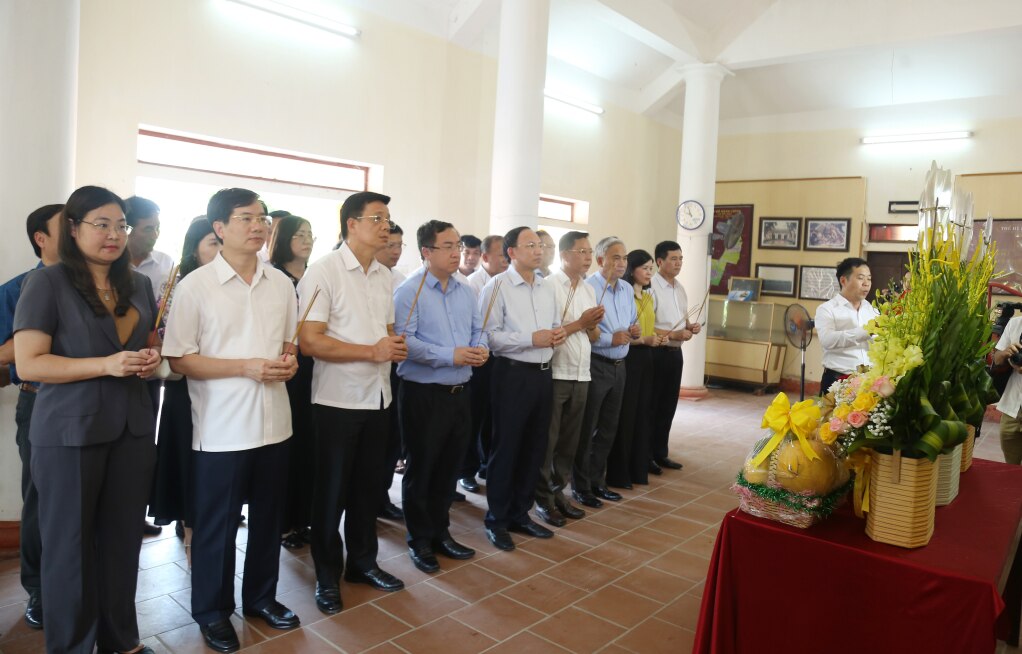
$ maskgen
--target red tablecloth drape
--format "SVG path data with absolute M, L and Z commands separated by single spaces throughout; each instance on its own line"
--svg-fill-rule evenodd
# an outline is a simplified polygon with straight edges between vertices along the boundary
M 864 520 L 856 518 L 847 505 L 821 524 L 803 530 L 735 511 L 728 513 L 721 524 L 707 577 L 694 647 L 695 653 L 835 653 L 876 654 L 890 652 L 950 653 L 993 652 L 997 637 L 1006 638 L 1010 620 L 997 621 L 1005 606 L 1002 595 L 1017 548 L 1022 510 L 1022 467 L 977 459 L 962 477 L 959 496 L 950 506 L 937 508 L 934 535 L 927 547 L 911 550 L 874 542 L 864 534 Z

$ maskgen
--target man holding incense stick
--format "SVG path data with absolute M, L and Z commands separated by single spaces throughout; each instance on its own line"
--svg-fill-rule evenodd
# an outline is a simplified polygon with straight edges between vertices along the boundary
M 424 267 L 412 274 L 395 292 L 395 331 L 404 335 L 408 346 L 408 358 L 398 364 L 400 407 L 404 424 L 417 427 L 407 431 L 405 441 L 406 467 L 402 482 L 402 496 L 410 558 L 416 567 L 426 573 L 436 573 L 440 568 L 436 554 L 452 559 L 467 559 L 475 554 L 474 550 L 457 543 L 449 533 L 449 509 L 462 456 L 470 437 L 471 413 L 468 385 L 474 369 L 486 363 L 489 354 L 481 331 L 482 321 L 472 290 L 456 279 L 462 245 L 459 234 L 450 223 L 431 220 L 418 228 L 416 238 Z
M 549 439 L 536 490 L 536 514 L 546 523 L 556 527 L 564 526 L 567 518 L 579 519 L 585 515 L 584 511 L 572 505 L 563 494 L 575 458 L 590 379 L 590 361 L 591 343 L 597 340 L 600 334 L 598 325 L 604 314 L 603 306 L 597 306 L 594 288 L 583 281 L 591 265 L 593 252 L 586 232 L 569 231 L 559 240 L 561 270 L 547 277 L 546 282 L 554 288 L 563 328 L 567 335 L 565 343 L 554 351 L 552 361 L 553 397 Z
M 594 251 L 599 270 L 587 279 L 605 312 L 599 324 L 600 336 L 592 345 L 591 364 L 591 381 L 588 389 L 586 407 L 574 465 L 572 482 L 574 499 L 585 506 L 596 508 L 602 507 L 602 500 L 620 501 L 623 496 L 607 488 L 605 478 L 607 461 L 617 430 L 626 376 L 624 362 L 632 339 L 640 336 L 633 290 L 630 284 L 620 282 L 627 263 L 625 244 L 618 238 L 611 236 L 599 241 Z
M 540 538 L 550 538 L 554 533 L 531 520 L 528 512 L 532 506 L 540 467 L 545 455 L 551 413 L 552 395 L 551 359 L 555 348 L 565 341 L 566 335 L 560 324 L 560 312 L 552 286 L 534 273 L 542 261 L 542 241 L 532 229 L 517 226 L 504 237 L 504 252 L 513 265 L 487 283 L 479 297 L 480 311 L 487 311 L 484 321 L 490 347 L 495 356 L 491 384 L 493 420 L 493 440 L 487 468 L 487 490 L 488 510 L 484 519 L 488 538 L 496 548 L 507 551 L 515 549 L 509 530 Z
M 223 247 L 213 262 L 189 274 L 175 291 L 173 315 L 167 326 L 163 349 L 172 370 L 187 377 L 193 417 L 192 474 L 194 511 L 191 609 L 209 648 L 228 653 L 240 648 L 230 617 L 234 611 L 235 541 L 242 504 L 249 504 L 249 526 L 241 597 L 244 614 L 261 618 L 273 629 L 292 629 L 299 625 L 298 617 L 275 599 L 279 568 L 281 523 L 286 496 L 291 415 L 285 382 L 295 375 L 298 366 L 290 340 L 297 324 L 294 287 L 283 273 L 265 264 L 257 257 L 266 240 L 270 223 L 256 192 L 236 188 L 219 190 L 209 201 L 206 215 Z
M 655 329 L 657 334 L 668 338 L 663 347 L 653 348 L 653 403 L 650 473 L 660 475 L 663 468 L 682 469 L 682 464 L 669 458 L 668 443 L 671 425 L 677 408 L 683 361 L 681 345 L 702 329 L 697 319 L 695 323 L 688 320 L 689 307 L 685 289 L 677 278 L 683 263 L 683 255 L 680 244 L 673 241 L 664 241 L 657 244 L 654 253 L 659 272 L 652 279 L 651 288 L 655 297 Z
M 372 192 L 359 192 L 344 200 L 340 212 L 342 245 L 310 266 L 298 286 L 301 311 L 312 305 L 300 335 L 301 351 L 315 359 L 312 387 L 312 399 L 317 421 L 315 449 L 316 458 L 311 515 L 311 547 L 317 580 L 315 599 L 320 612 L 333 615 L 342 609 L 339 584 L 342 573 L 347 582 L 368 584 L 384 592 L 403 589 L 403 582 L 379 568 L 376 517 L 390 425 L 391 396 L 390 363 L 404 361 L 408 351 L 403 337 L 395 335 L 391 272 L 374 257 L 387 246 L 391 224 L 388 196 Z M 344 542 L 338 531 L 344 514 Z M 316 302 L 311 302 L 316 289 L 321 291 Z

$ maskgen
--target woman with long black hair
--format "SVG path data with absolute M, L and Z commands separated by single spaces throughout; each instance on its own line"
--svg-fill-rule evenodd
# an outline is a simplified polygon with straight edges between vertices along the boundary
M 59 250 L 60 263 L 31 273 L 25 281 L 15 316 L 15 347 L 17 368 L 22 379 L 41 382 L 31 421 L 32 473 L 39 495 L 39 518 L 44 554 L 41 569 L 47 652 L 89 653 L 97 643 L 101 652 L 152 652 L 139 643 L 135 598 L 143 524 L 155 457 L 153 406 L 145 382 L 162 361 L 159 352 L 150 347 L 149 336 L 155 325 L 156 304 L 149 279 L 130 270 L 123 200 L 107 189 L 87 185 L 72 193 L 62 214 Z

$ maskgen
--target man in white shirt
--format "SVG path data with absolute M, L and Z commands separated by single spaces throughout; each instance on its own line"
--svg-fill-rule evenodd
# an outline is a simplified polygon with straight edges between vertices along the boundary
M 145 198 L 134 196 L 125 201 L 126 206 L 125 219 L 132 228 L 127 242 L 132 269 L 145 275 L 150 279 L 154 293 L 159 298 L 174 266 L 174 257 L 154 249 L 160 234 L 160 209 L 154 202 Z
M 315 595 L 317 607 L 325 614 L 335 614 L 342 609 L 339 581 L 343 571 L 346 582 L 365 583 L 385 592 L 403 589 L 404 583 L 378 567 L 376 521 L 383 468 L 390 429 L 391 392 L 390 379 L 391 363 L 402 361 L 408 356 L 404 338 L 393 333 L 394 309 L 391 272 L 374 257 L 388 244 L 390 227 L 389 196 L 371 192 L 359 192 L 344 200 L 340 214 L 343 244 L 310 266 L 298 285 L 301 312 L 307 310 L 318 288 L 319 294 L 302 328 L 300 339 L 301 351 L 315 359 L 312 387 L 312 399 L 317 420 L 316 439 L 317 458 L 311 515 L 311 547 L 317 580 Z M 337 533 L 344 514 L 345 541 Z
M 871 273 L 866 261 L 860 258 L 851 257 L 843 260 L 837 266 L 836 272 L 841 288 L 840 294 L 824 303 L 817 309 L 815 324 L 823 352 L 823 371 L 820 393 L 825 395 L 835 381 L 854 372 L 859 365 L 869 365 L 868 352 L 870 336 L 863 327 L 879 313 L 865 299 L 871 289 Z
M 685 318 L 689 310 L 687 295 L 681 283 L 677 279 L 683 263 L 683 255 L 680 244 L 673 241 L 664 241 L 656 245 L 654 253 L 658 271 L 651 281 L 651 286 L 655 299 L 655 330 L 658 335 L 668 337 L 668 341 L 661 347 L 653 348 L 653 382 L 651 452 L 650 473 L 661 474 L 662 468 L 681 469 L 681 464 L 669 458 L 668 445 L 670 431 L 678 403 L 678 396 L 683 365 L 682 344 L 700 331 L 701 327 L 698 321 L 690 322 Z
M 537 271 L 542 277 L 548 277 L 552 274 L 551 267 L 557 252 L 554 241 L 551 235 L 544 230 L 540 229 L 537 233 L 541 240 L 543 247 L 543 251 L 541 263 Z
M 592 263 L 593 250 L 585 232 L 569 231 L 560 240 L 561 270 L 550 275 L 544 281 L 554 288 L 558 310 L 567 336 L 564 344 L 554 350 L 552 361 L 552 410 L 547 448 L 536 490 L 536 514 L 548 524 L 557 527 L 566 525 L 565 517 L 576 519 L 584 517 L 585 512 L 569 503 L 563 492 L 571 473 L 577 449 L 590 378 L 591 343 L 600 336 L 598 325 L 603 316 L 603 306 L 597 306 L 595 290 L 583 280 Z
M 467 277 L 469 285 L 478 296 L 483 287 L 496 275 L 505 271 L 509 268 L 509 263 L 503 250 L 503 243 L 504 237 L 497 235 L 489 235 L 482 240 L 482 252 L 479 268 Z
M 1020 343 L 1022 336 L 1022 316 L 1011 318 L 1005 327 L 993 353 L 993 363 L 998 366 L 1008 362 L 1014 371 L 1010 376 L 996 408 L 1001 412 L 1000 431 L 1001 446 L 1006 463 L 1017 465 L 1022 464 L 1022 405 L 1022 368 L 1010 362 L 1009 358 L 1022 350 Z
M 290 629 L 299 626 L 298 616 L 275 600 L 279 566 L 281 521 L 286 494 L 291 414 L 285 383 L 298 371 L 291 340 L 297 321 L 293 286 L 283 273 L 263 264 L 256 255 L 266 241 L 269 223 L 255 192 L 234 188 L 218 191 L 208 203 L 207 216 L 224 247 L 211 264 L 189 274 L 175 290 L 173 318 L 167 324 L 163 352 L 174 372 L 187 376 L 193 419 L 192 493 L 195 517 L 192 540 L 192 614 L 210 648 L 222 652 L 237 651 L 240 642 L 229 619 L 234 609 L 235 541 L 242 504 L 249 504 L 249 524 L 242 592 L 243 613 L 262 618 L 271 628 Z
M 454 276 L 460 282 L 465 283 L 467 277 L 477 270 L 482 252 L 480 238 L 470 234 L 461 235 L 461 241 L 463 248 L 461 254 L 460 265 Z
M 515 531 L 539 538 L 550 538 L 554 533 L 531 520 L 528 514 L 533 502 L 541 464 L 545 454 L 551 415 L 552 387 L 551 359 L 555 348 L 565 341 L 553 287 L 534 274 L 542 258 L 541 241 L 534 231 L 525 226 L 510 230 L 504 240 L 504 249 L 513 266 L 489 282 L 479 297 L 479 307 L 484 319 L 491 352 L 498 357 L 493 366 L 492 381 L 493 441 L 487 468 L 487 512 L 484 520 L 488 538 L 496 548 L 507 551 L 516 548 L 508 531 Z

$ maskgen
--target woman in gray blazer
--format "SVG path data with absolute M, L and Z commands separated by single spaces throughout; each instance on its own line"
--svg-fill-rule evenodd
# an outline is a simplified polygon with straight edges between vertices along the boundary
M 157 311 L 149 279 L 130 270 L 123 200 L 106 189 L 87 185 L 75 191 L 66 202 L 60 229 L 60 264 L 34 271 L 26 278 L 14 320 L 16 361 L 21 377 L 42 384 L 37 396 L 29 438 L 33 448 L 31 470 L 39 492 L 39 519 L 44 553 L 41 569 L 47 652 L 90 654 L 98 642 L 100 652 L 151 652 L 140 644 L 134 603 L 143 525 L 155 457 L 153 409 L 145 381 L 160 363 L 160 354 L 146 345 Z

